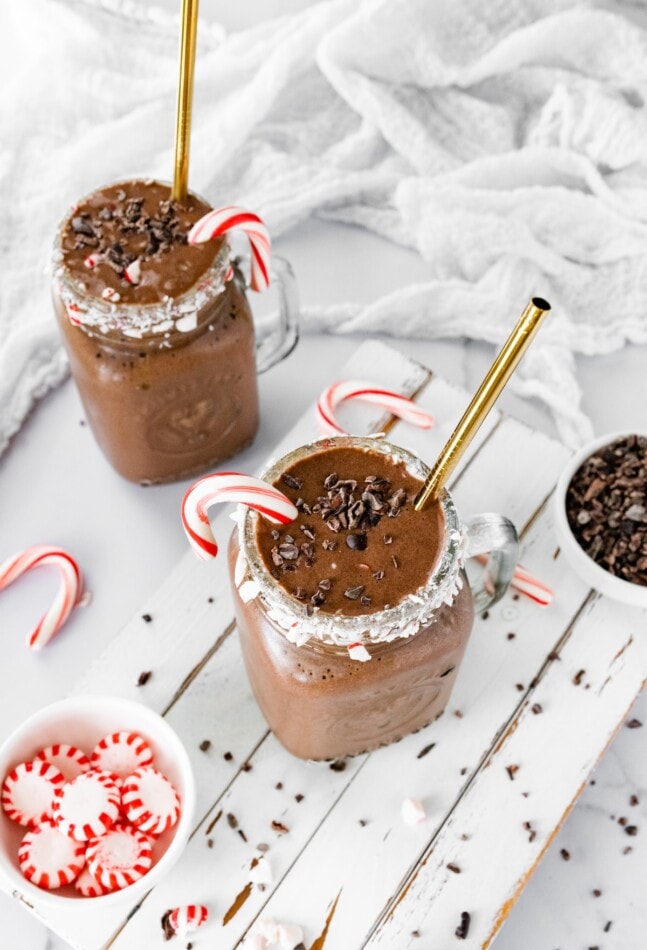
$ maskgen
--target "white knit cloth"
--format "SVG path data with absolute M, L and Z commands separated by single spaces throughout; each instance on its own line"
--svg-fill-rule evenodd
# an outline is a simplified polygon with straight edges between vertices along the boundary
M 590 434 L 580 408 L 572 354 L 607 353 L 628 341 L 647 342 L 647 32 L 619 12 L 558 0 L 328 0 L 229 37 L 220 28 L 201 24 L 192 153 L 191 185 L 214 202 L 237 202 L 261 213 L 275 236 L 311 214 L 357 224 L 417 250 L 428 264 L 429 279 L 365 306 L 303 307 L 304 330 L 420 337 L 463 336 L 500 343 L 531 294 L 550 298 L 555 314 L 540 333 L 513 382 L 518 391 L 542 399 L 552 410 L 562 436 L 573 445 Z M 170 177 L 176 78 L 177 20 L 149 4 L 118 0 L 33 0 L 0 4 L 0 332 L 0 452 L 35 400 L 64 377 L 66 366 L 52 316 L 44 270 L 55 225 L 73 199 L 108 181 L 133 175 Z

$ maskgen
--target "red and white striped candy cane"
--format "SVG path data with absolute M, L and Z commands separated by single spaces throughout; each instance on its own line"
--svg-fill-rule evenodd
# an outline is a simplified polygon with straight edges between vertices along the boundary
M 74 607 L 80 600 L 82 588 L 82 576 L 79 568 L 73 557 L 61 548 L 43 545 L 34 545 L 8 558 L 0 567 L 0 591 L 7 587 L 23 574 L 31 569 L 42 566 L 54 566 L 61 572 L 62 581 L 53 603 L 27 638 L 27 645 L 34 650 L 40 650 L 58 631 L 65 623 Z
M 547 606 L 551 604 L 554 598 L 554 592 L 546 585 L 527 571 L 520 563 L 515 570 L 511 584 L 511 587 L 523 594 L 541 606 Z
M 247 235 L 251 251 L 251 289 L 261 292 L 270 285 L 270 271 L 271 242 L 266 226 L 258 215 L 236 206 L 228 206 L 210 211 L 195 223 L 189 232 L 188 239 L 189 244 L 199 244 L 233 231 L 241 231 Z
M 529 572 L 521 565 L 517 563 L 510 585 L 510 587 L 542 606 L 549 606 L 552 602 L 554 598 L 554 593 L 549 587 Z M 484 564 L 487 562 L 487 555 L 479 555 L 474 558 Z
M 224 472 L 206 475 L 187 490 L 182 502 L 181 514 L 183 526 L 194 551 L 201 559 L 206 560 L 216 556 L 218 548 L 208 519 L 207 510 L 212 504 L 232 502 L 245 504 L 262 514 L 271 522 L 285 524 L 294 520 L 298 514 L 296 506 L 281 492 L 263 480 L 237 472 Z
M 434 418 L 408 398 L 388 389 L 381 388 L 370 382 L 354 380 L 335 382 L 321 393 L 317 405 L 318 420 L 323 433 L 327 435 L 345 434 L 345 430 L 339 425 L 335 417 L 335 409 L 344 400 L 353 399 L 377 405 L 404 420 L 420 428 L 429 429 L 434 425 Z

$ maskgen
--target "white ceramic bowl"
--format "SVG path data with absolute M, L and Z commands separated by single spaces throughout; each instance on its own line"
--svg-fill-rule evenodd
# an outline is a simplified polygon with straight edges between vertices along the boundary
M 153 850 L 153 865 L 148 873 L 130 887 L 96 898 L 84 898 L 71 885 L 57 890 L 48 891 L 35 887 L 21 873 L 17 857 L 19 846 L 26 829 L 8 819 L 0 808 L 0 872 L 12 891 L 31 905 L 67 907 L 71 910 L 75 906 L 107 906 L 120 903 L 135 902 L 174 865 L 186 845 L 191 829 L 195 806 L 195 783 L 188 755 L 176 733 L 161 716 L 138 702 L 105 696 L 79 696 L 65 699 L 47 706 L 35 713 L 13 732 L 0 747 L 0 784 L 9 770 L 21 762 L 30 760 L 39 750 L 57 742 L 66 742 L 77 746 L 89 754 L 103 736 L 116 731 L 133 731 L 143 736 L 152 748 L 155 766 L 169 778 L 179 794 L 182 808 L 179 822 L 156 841 Z
M 607 434 L 588 443 L 573 456 L 562 472 L 554 494 L 555 525 L 561 550 L 573 568 L 582 579 L 592 587 L 611 599 L 634 606 L 647 607 L 647 587 L 629 582 L 613 575 L 600 566 L 585 552 L 576 539 L 569 525 L 566 513 L 566 494 L 572 478 L 583 462 L 601 448 L 609 445 L 620 438 L 632 435 L 647 437 L 647 433 L 623 431 Z

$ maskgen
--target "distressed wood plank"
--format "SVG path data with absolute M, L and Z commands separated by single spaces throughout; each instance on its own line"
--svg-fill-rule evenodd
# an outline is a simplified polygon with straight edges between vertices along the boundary
M 366 944 L 367 948 L 404 946 L 412 930 L 418 930 L 428 950 L 446 950 L 464 910 L 471 914 L 470 934 L 463 947 L 489 947 L 513 904 L 574 802 L 647 678 L 647 646 L 642 635 L 647 613 L 592 597 L 560 651 L 560 659 L 548 663 L 537 685 L 526 695 L 520 709 L 432 843 L 421 862 Z M 460 876 L 447 869 L 450 863 L 460 867 Z M 519 765 L 511 782 L 507 768 Z M 541 714 L 532 712 L 536 703 L 541 707 Z

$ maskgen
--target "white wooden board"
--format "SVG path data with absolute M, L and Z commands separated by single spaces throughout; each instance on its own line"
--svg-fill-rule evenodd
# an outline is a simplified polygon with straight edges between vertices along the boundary
M 569 452 L 560 444 L 509 418 L 493 415 L 472 445 L 454 479 L 453 493 L 462 514 L 496 509 L 512 517 L 522 533 L 522 562 L 555 589 L 555 603 L 545 611 L 524 598 L 509 595 L 476 624 L 448 711 L 437 723 L 393 746 L 348 761 L 343 771 L 294 759 L 271 736 L 250 693 L 239 654 L 223 556 L 207 565 L 188 552 L 168 579 L 79 683 L 77 691 L 110 693 L 140 699 L 165 715 L 187 745 L 196 773 L 198 796 L 195 831 L 177 867 L 135 908 L 105 911 L 82 907 L 62 912 L 30 908 L 78 950 L 152 950 L 165 944 L 158 920 L 167 908 L 185 902 L 207 903 L 211 922 L 191 938 L 194 948 L 234 948 L 260 919 L 271 917 L 301 924 L 310 950 L 423 947 L 427 950 L 488 946 L 647 677 L 647 648 L 639 636 L 646 612 L 619 607 L 590 592 L 570 571 L 558 552 L 547 501 Z M 379 409 L 344 407 L 344 421 L 355 433 L 389 428 L 389 438 L 433 459 L 465 407 L 468 396 L 381 343 L 365 343 L 340 372 L 339 378 L 367 378 L 412 395 L 437 417 L 436 429 L 424 433 L 380 416 Z M 275 449 L 274 457 L 318 435 L 313 408 Z M 250 883 L 249 871 L 259 843 L 265 844 L 274 882 L 263 889 Z M 423 800 L 428 818 L 413 829 L 402 824 L 399 807 L 406 796 Z M 226 511 L 220 510 L 212 523 L 222 546 L 232 526 Z M 461 942 L 454 934 L 464 910 L 471 914 L 468 937 Z M 145 688 L 136 685 L 141 670 L 154 672 Z M 290 830 L 277 834 L 271 821 L 279 821 Z M 206 754 L 198 749 L 204 738 L 213 743 Z M 226 814 L 235 814 L 239 828 L 231 828 Z

